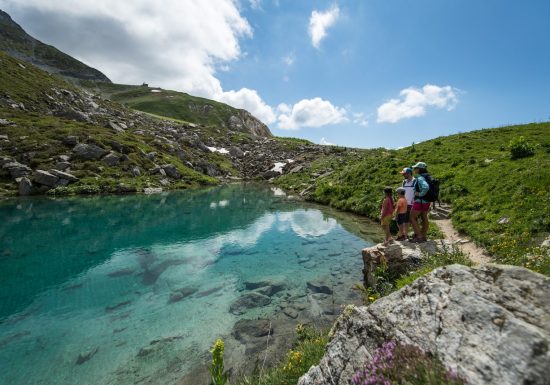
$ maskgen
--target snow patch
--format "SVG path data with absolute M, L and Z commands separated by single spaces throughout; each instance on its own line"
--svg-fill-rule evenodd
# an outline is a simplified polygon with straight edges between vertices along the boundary
M 287 163 L 280 162 L 276 162 L 271 170 L 272 171 L 277 172 L 281 174 L 283 173 L 283 168 L 286 164 Z
M 227 154 L 230 152 L 227 149 L 223 148 L 209 147 L 207 146 L 208 149 L 212 152 L 217 152 L 221 154 Z
M 163 91 L 154 89 L 150 91 L 152 92 L 150 93 L 163 93 L 161 92 Z

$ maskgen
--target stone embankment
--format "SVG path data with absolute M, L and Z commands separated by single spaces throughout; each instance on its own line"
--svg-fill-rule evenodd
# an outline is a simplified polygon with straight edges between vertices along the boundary
M 452 265 L 437 269 L 398 291 L 367 306 L 347 308 L 334 325 L 327 351 L 319 365 L 313 367 L 299 380 L 299 385 L 349 385 L 355 371 L 364 368 L 365 363 L 382 343 L 389 340 L 414 345 L 427 352 L 437 355 L 446 366 L 456 372 L 468 384 L 514 385 L 518 384 L 549 385 L 548 368 L 550 364 L 550 278 L 520 267 L 496 265 L 486 265 L 474 268 L 458 265 Z M 370 280 L 370 267 L 381 258 L 392 261 L 401 267 L 422 258 L 421 253 L 431 251 L 436 242 L 432 242 L 419 246 L 409 247 L 401 245 L 393 245 L 388 248 L 374 247 L 364 251 L 366 278 Z

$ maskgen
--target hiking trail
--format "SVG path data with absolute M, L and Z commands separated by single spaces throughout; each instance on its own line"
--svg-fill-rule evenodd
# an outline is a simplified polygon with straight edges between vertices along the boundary
M 474 265 L 483 265 L 491 262 L 491 259 L 486 250 L 478 246 L 468 237 L 464 235 L 460 235 L 457 230 L 453 227 L 451 219 L 449 218 L 451 211 L 450 207 L 446 205 L 435 208 L 434 212 L 432 212 L 432 218 L 436 223 L 446 239 L 451 241 L 464 253 L 470 257 Z

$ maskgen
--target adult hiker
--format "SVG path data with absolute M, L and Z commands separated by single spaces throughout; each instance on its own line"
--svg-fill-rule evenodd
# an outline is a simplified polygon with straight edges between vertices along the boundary
M 429 212 L 431 200 L 430 200 L 428 195 L 430 188 L 427 178 L 428 179 L 432 180 L 428 172 L 426 163 L 422 162 L 419 162 L 412 167 L 416 176 L 416 179 L 414 195 L 415 196 L 412 209 L 410 215 L 410 221 L 415 233 L 414 237 L 411 240 L 412 242 L 421 243 L 426 241 L 429 228 L 428 212 Z M 418 220 L 419 216 L 422 221 L 422 228 L 419 227 Z
M 410 216 L 415 197 L 415 192 L 416 180 L 413 176 L 413 168 L 407 167 L 400 172 L 404 179 L 401 186 L 405 191 L 405 197 L 407 201 L 407 214 L 404 219 L 403 228 L 404 233 L 407 235 L 409 230 Z

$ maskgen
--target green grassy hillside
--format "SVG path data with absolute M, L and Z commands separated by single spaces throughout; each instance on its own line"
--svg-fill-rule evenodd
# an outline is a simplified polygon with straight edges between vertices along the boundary
M 180 92 L 145 86 L 138 86 L 85 82 L 81 82 L 82 86 L 91 91 L 99 94 L 103 97 L 125 105 L 133 109 L 155 115 L 206 126 L 224 129 L 231 127 L 231 117 L 237 117 L 245 127 L 245 131 L 252 131 L 246 126 L 254 125 L 263 134 L 259 136 L 271 136 L 268 127 L 243 110 L 236 109 L 226 104 Z M 233 129 L 237 131 L 244 131 L 237 129 Z
M 146 187 L 162 187 L 166 189 L 183 188 L 200 185 L 217 184 L 218 180 L 190 167 L 190 161 L 195 165 L 201 162 L 221 165 L 228 162 L 222 155 L 204 152 L 199 149 L 186 147 L 184 158 L 181 154 L 181 144 L 175 140 L 188 143 L 194 132 L 187 126 L 138 114 L 118 104 L 84 94 L 76 87 L 56 76 L 47 73 L 34 66 L 0 52 L 0 118 L 4 120 L 0 125 L 0 159 L 3 164 L 15 161 L 23 164 L 34 170 L 50 170 L 55 168 L 63 155 L 70 158 L 69 172 L 80 180 L 66 187 L 60 186 L 47 192 L 53 194 L 90 193 L 105 193 L 139 191 Z M 105 152 L 115 155 L 119 160 L 114 164 L 108 164 L 105 159 L 79 159 L 74 153 L 75 142 L 97 146 Z M 17 185 L 11 175 L 0 167 L 0 195 L 17 195 Z M 172 179 L 150 171 L 159 165 L 173 164 L 180 176 Z M 129 126 L 124 130 L 114 130 L 110 125 L 110 121 Z M 140 170 L 140 176 L 131 171 L 136 168 Z
M 421 160 L 428 164 L 430 173 L 441 180 L 441 199 L 453 205 L 453 223 L 457 229 L 469 235 L 493 254 L 497 262 L 522 265 L 550 275 L 550 260 L 546 251 L 538 247 L 550 231 L 550 122 L 483 130 L 434 139 L 399 150 L 356 150 L 342 149 L 341 153 L 322 157 L 301 172 L 282 176 L 277 183 L 288 189 L 300 191 L 310 187 L 310 199 L 342 209 L 366 215 L 374 219 L 378 216 L 383 186 L 398 187 L 402 179 L 398 171 Z M 522 136 L 534 147 L 534 155 L 519 159 L 512 159 L 509 143 Z M 325 177 L 315 177 L 325 172 L 333 172 Z
M 8 14 L 0 10 L 0 51 L 4 51 L 10 54 L 39 66 L 47 70 L 69 78 L 83 79 L 87 79 L 104 82 L 111 82 L 108 78 L 98 70 L 94 69 L 66 54 L 54 47 L 43 43 L 35 39 L 29 35 L 16 23 L 11 18 Z

